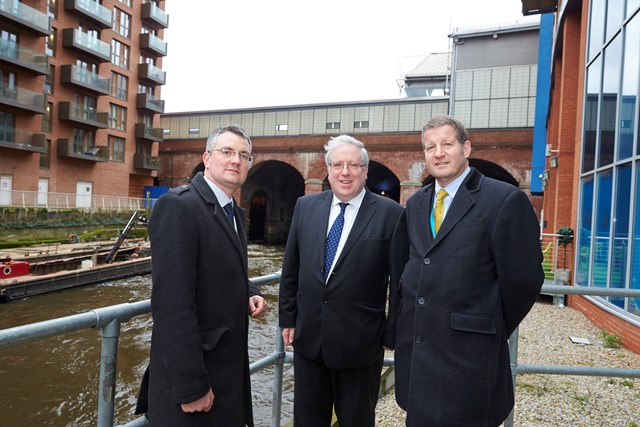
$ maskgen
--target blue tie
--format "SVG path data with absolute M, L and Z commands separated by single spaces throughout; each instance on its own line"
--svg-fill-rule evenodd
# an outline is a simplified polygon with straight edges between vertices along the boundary
M 229 220 L 232 228 L 235 230 L 234 222 L 234 218 L 232 204 L 230 201 L 229 203 L 224 206 L 223 208 L 226 213 Z
M 339 203 L 340 209 L 342 209 L 332 225 L 326 240 L 325 250 L 324 273 L 324 279 L 326 283 L 334 258 L 336 254 L 342 231 L 344 224 L 344 215 L 347 203 Z

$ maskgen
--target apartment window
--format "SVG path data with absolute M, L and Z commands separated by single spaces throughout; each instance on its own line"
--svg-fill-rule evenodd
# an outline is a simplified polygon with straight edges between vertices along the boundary
M 109 135 L 108 139 L 108 143 L 109 159 L 115 161 L 124 162 L 125 143 L 125 139 L 118 137 Z
M 276 124 L 275 126 L 275 130 L 278 131 L 287 131 L 288 129 L 288 124 Z
M 92 96 L 77 94 L 76 92 L 75 97 L 74 113 L 75 117 L 79 117 L 85 120 L 96 120 L 97 104 L 97 98 Z
M 57 19 L 57 0 L 48 0 L 48 16 L 54 19 Z
M 127 100 L 128 92 L 128 77 L 112 71 L 111 76 L 111 80 L 110 84 L 111 88 L 111 96 L 115 97 L 120 99 Z
M 51 65 L 49 65 L 48 72 L 47 76 L 46 74 L 45 76 L 44 83 L 44 93 L 49 94 L 53 94 L 54 92 L 55 70 L 55 66 Z
M 95 132 L 89 130 L 74 128 L 73 131 L 73 151 L 76 153 L 88 153 L 95 148 Z
M 110 104 L 109 121 L 109 127 L 116 130 L 125 131 L 126 129 L 126 118 L 127 112 L 126 108 L 112 103 Z
M 4 98 L 11 99 L 17 99 L 16 83 L 16 74 L 11 72 L 7 72 L 0 69 L 0 90 Z
M 44 144 L 44 152 L 40 154 L 40 168 L 43 169 L 49 169 L 50 167 L 50 158 L 51 144 L 51 140 L 47 139 Z
M 55 28 L 51 28 L 51 30 L 50 34 L 46 37 L 45 54 L 50 57 L 52 57 L 52 58 L 56 56 L 56 47 L 57 31 Z
M 326 125 L 326 129 L 339 129 L 340 127 L 340 122 L 327 122 Z
M 148 57 L 144 55 L 141 55 L 140 58 L 140 63 L 145 64 L 156 65 L 156 59 L 151 57 Z
M 48 102 L 46 110 L 44 116 L 43 114 L 41 129 L 44 132 L 50 132 L 52 128 L 51 121 L 53 110 L 53 103 Z
M 129 7 L 131 7 L 131 0 L 117 0 L 121 3 Z
M 116 65 L 122 68 L 127 69 L 129 68 L 129 62 L 130 48 L 126 45 L 117 40 L 113 39 L 112 42 L 112 48 L 111 50 L 112 58 L 111 62 Z
M 15 118 L 12 113 L 4 112 L 0 111 L 0 141 L 7 142 L 15 142 Z
M 368 128 L 369 126 L 369 121 L 355 121 L 354 124 L 354 129 L 359 129 Z
M 114 8 L 113 31 L 118 34 L 126 38 L 130 38 L 131 20 L 131 16 L 118 8 Z

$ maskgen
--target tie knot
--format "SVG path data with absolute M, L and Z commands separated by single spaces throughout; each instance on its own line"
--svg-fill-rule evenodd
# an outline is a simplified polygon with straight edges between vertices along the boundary
M 341 211 L 342 215 L 345 212 L 346 206 L 349 204 L 347 203 L 342 202 L 340 203 L 339 204 Z
M 223 208 L 227 214 L 228 215 L 232 215 L 233 213 L 232 203 L 230 202 L 223 207 Z
M 439 201 L 443 201 L 444 199 L 448 194 L 445 189 L 439 189 L 437 193 L 437 200 Z

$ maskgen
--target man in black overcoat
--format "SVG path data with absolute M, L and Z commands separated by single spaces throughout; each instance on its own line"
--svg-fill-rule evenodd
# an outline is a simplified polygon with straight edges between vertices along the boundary
M 407 412 L 406 425 L 412 427 L 496 427 L 504 421 L 515 404 L 507 340 L 537 300 L 544 279 L 537 218 L 528 197 L 515 186 L 486 177 L 468 165 L 471 144 L 463 124 L 449 115 L 432 118 L 423 129 L 422 140 L 428 171 L 435 179 L 407 200 L 405 215 L 410 245 L 410 257 L 401 278 L 401 300 L 398 314 L 395 350 L 396 382 L 396 401 Z M 439 205 L 436 196 L 441 189 L 446 190 Z
M 350 136 L 340 134 L 325 146 L 325 160 L 331 190 L 304 196 L 297 201 L 286 246 L 279 295 L 279 323 L 283 330 L 283 338 L 286 345 L 293 345 L 295 382 L 294 399 L 294 426 L 299 427 L 330 427 L 333 406 L 341 427 L 373 427 L 375 423 L 375 408 L 378 396 L 385 338 L 395 328 L 387 322 L 385 310 L 390 280 L 392 302 L 407 251 L 406 244 L 396 240 L 398 236 L 406 241 L 404 233 L 398 235 L 393 232 L 402 217 L 402 207 L 396 202 L 373 193 L 365 188 L 369 159 L 363 143 Z M 329 232 L 337 222 L 344 222 L 340 232 Z M 326 241 L 334 241 L 333 251 Z M 324 256 L 335 251 L 334 257 Z
M 187 426 L 230 427 L 253 426 L 248 353 L 248 332 L 249 316 L 257 317 L 263 314 L 267 306 L 259 291 L 248 281 L 247 241 L 244 226 L 244 211 L 236 205 L 232 195 L 246 179 L 252 160 L 250 138 L 240 127 L 231 126 L 214 130 L 207 141 L 203 159 L 205 170 L 194 177 L 190 184 L 171 190 L 157 201 L 151 214 L 149 227 L 152 255 L 152 290 L 151 303 L 153 322 L 150 362 L 142 384 L 137 413 L 147 413 L 151 426 L 183 427 Z

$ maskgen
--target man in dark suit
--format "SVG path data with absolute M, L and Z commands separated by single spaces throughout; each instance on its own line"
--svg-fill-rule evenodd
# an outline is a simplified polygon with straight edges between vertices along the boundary
M 396 401 L 407 413 L 406 425 L 412 427 L 476 426 L 491 427 L 500 425 L 513 407 L 514 399 L 507 340 L 537 300 L 544 279 L 537 218 L 528 197 L 515 186 L 485 177 L 467 164 L 472 146 L 463 124 L 451 116 L 434 117 L 423 129 L 422 140 L 428 171 L 436 180 L 421 189 L 408 200 L 405 213 L 410 245 L 410 257 L 402 275 L 395 350 L 396 382 Z
M 285 345 L 293 345 L 295 381 L 294 400 L 294 425 L 303 427 L 330 427 L 333 405 L 341 427 L 375 426 L 375 406 L 377 401 L 384 352 L 383 345 L 384 335 L 395 329 L 386 323 L 385 308 L 390 277 L 393 300 L 406 251 L 406 244 L 395 241 L 394 229 L 402 216 L 402 207 L 395 202 L 372 193 L 365 186 L 368 169 L 368 154 L 361 142 L 347 135 L 341 135 L 329 141 L 325 148 L 325 159 L 331 191 L 304 196 L 297 200 L 286 246 L 279 295 L 279 320 Z
M 150 234 L 152 253 L 152 290 L 151 303 L 153 322 L 150 363 L 143 380 L 137 413 L 147 412 L 151 426 L 209 426 L 232 427 L 253 426 L 247 341 L 249 316 L 257 317 L 263 314 L 267 305 L 258 290 L 249 283 L 246 236 L 244 229 L 244 211 L 235 204 L 232 195 L 246 179 L 252 160 L 250 138 L 240 127 L 231 126 L 214 130 L 208 140 L 203 154 L 204 174 L 198 173 L 189 184 L 172 190 L 157 201 L 150 218 Z

